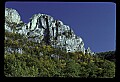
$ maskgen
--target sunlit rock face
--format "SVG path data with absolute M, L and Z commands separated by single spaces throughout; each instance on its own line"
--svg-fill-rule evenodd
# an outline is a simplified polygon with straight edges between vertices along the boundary
M 17 11 L 14 9 L 9 8 L 5 8 L 5 31 L 13 32 L 17 33 L 24 34 L 28 39 L 29 40 L 40 43 L 43 42 L 54 47 L 54 48 L 58 48 L 62 50 L 66 50 L 66 52 L 70 52 L 83 51 L 81 52 L 86 53 L 85 51 L 84 44 L 84 43 L 81 37 L 75 35 L 74 31 L 67 25 L 63 24 L 63 22 L 59 20 L 56 20 L 52 17 L 48 15 L 44 14 L 39 14 L 41 13 L 33 15 L 30 19 L 30 22 L 27 24 L 21 21 L 21 18 Z M 91 50 L 87 50 L 87 53 L 90 51 Z
M 17 23 L 17 24 L 21 22 L 20 20 L 21 20 L 20 16 L 16 10 L 11 8 L 5 8 L 5 20 L 10 22 L 13 23 Z
M 22 20 L 21 22 L 21 18 L 19 14 L 15 9 L 9 8 L 5 8 L 5 31 L 17 33 L 23 34 L 27 35 L 28 30 L 26 28 L 27 24 L 25 24 Z
M 54 18 L 50 16 L 45 14 L 35 14 L 34 16 L 30 18 L 30 22 L 28 23 L 29 35 L 30 36 L 38 36 L 40 37 L 38 42 L 44 41 L 45 42 L 47 43 L 45 44 L 49 44 L 56 48 L 58 48 L 68 51 L 66 52 L 70 52 L 81 51 L 85 53 L 84 43 L 82 39 L 82 38 L 79 37 L 75 35 L 73 31 L 69 26 L 65 25 L 64 25 L 62 21 L 53 19 Z

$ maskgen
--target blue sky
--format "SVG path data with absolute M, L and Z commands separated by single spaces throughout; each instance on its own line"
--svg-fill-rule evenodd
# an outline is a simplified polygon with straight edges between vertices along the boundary
M 51 16 L 55 19 L 61 20 L 64 24 L 70 26 L 70 28 L 72 28 L 76 35 L 80 36 L 83 40 L 85 45 L 85 48 L 90 47 L 93 52 L 101 52 L 105 51 L 114 50 L 116 49 L 116 4 L 111 2 L 91 2 L 87 3 L 89 2 L 6 2 L 4 7 L 13 8 L 17 10 L 21 16 L 22 22 L 23 20 L 26 24 L 27 23 L 29 22 L 29 18 L 33 16 L 35 14 L 41 13 L 43 14 L 47 14 Z

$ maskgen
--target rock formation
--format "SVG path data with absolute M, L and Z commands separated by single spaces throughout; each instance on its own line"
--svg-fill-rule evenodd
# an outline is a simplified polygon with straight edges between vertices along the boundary
M 81 51 L 84 53 L 92 53 L 90 49 L 88 47 L 87 52 L 85 52 L 84 43 L 81 37 L 75 35 L 74 31 L 68 26 L 63 24 L 63 22 L 62 21 L 53 19 L 54 18 L 50 16 L 45 14 L 39 14 L 41 13 L 33 15 L 30 19 L 30 22 L 27 24 L 22 21 L 21 20 L 20 16 L 16 10 L 14 9 L 9 8 L 5 8 L 5 31 L 18 33 L 23 34 L 30 40 L 34 41 L 39 43 L 43 41 L 47 44 L 45 45 L 50 45 L 54 47 L 55 48 L 59 48 L 63 50 L 66 50 L 66 52 L 70 52 Z

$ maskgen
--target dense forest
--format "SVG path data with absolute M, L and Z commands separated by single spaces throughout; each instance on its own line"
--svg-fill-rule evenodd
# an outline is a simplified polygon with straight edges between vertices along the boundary
M 71 77 L 90 78 L 114 78 L 115 76 L 115 52 L 113 51 L 98 53 L 95 54 L 97 55 L 84 54 L 81 52 L 66 53 L 63 49 L 62 52 L 60 49 L 54 48 L 49 45 L 48 45 L 43 42 L 39 43 L 33 42 L 29 40 L 23 35 L 21 35 L 17 33 L 11 33 L 6 31 L 5 34 L 5 38 L 4 42 L 5 46 L 4 63 L 4 73 L 6 77 Z M 15 51 L 20 49 L 19 48 L 23 49 L 22 53 L 19 53 Z M 9 48 L 12 48 L 13 52 L 7 52 L 7 50 L 5 50 Z
M 100 57 L 100 58 L 108 60 L 114 62 L 116 62 L 115 55 L 115 51 L 108 51 L 104 52 L 96 53 L 96 56 Z

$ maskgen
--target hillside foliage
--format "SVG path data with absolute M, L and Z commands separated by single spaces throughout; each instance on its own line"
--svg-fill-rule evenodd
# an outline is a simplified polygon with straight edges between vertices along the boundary
M 5 53 L 4 56 L 4 73 L 6 77 L 71 77 L 90 78 L 114 78 L 115 76 L 115 62 L 111 61 L 111 60 L 106 58 L 106 55 L 103 59 L 99 56 L 93 56 L 89 54 L 84 54 L 81 52 L 67 53 L 63 50 L 62 52 L 60 49 L 54 48 L 52 46 L 48 45 L 47 46 L 44 42 L 38 43 L 30 41 L 23 35 L 22 35 L 15 33 L 5 32 L 5 37 L 6 39 L 4 41 L 5 47 L 5 51 L 6 51 L 7 48 L 12 48 L 13 50 L 13 52 L 5 52 Z M 23 52 L 21 53 L 16 52 L 19 48 L 23 49 Z
M 104 52 L 96 53 L 96 56 L 100 57 L 100 58 L 108 60 L 114 62 L 116 62 L 115 55 L 115 51 L 108 51 Z

